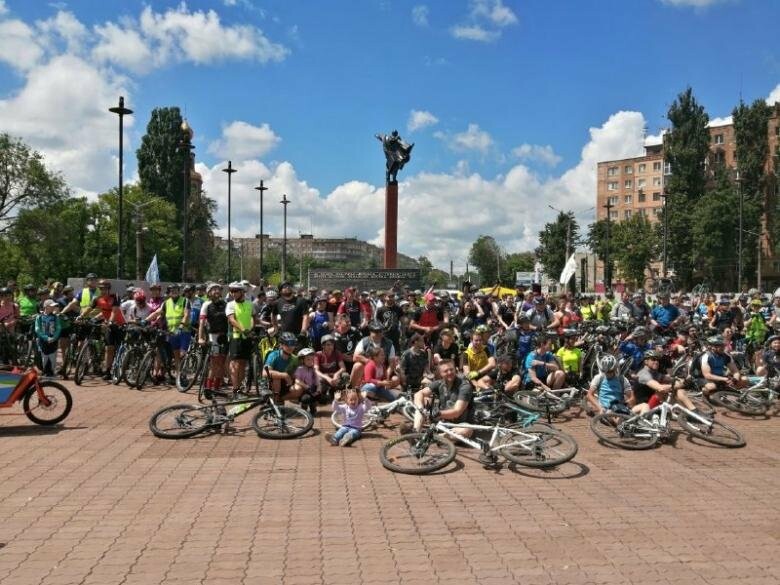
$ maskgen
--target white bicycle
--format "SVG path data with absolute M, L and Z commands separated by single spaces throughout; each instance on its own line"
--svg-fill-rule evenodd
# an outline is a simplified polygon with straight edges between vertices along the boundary
M 414 421 L 415 407 L 412 400 L 403 394 L 395 400 L 389 403 L 372 406 L 364 415 L 363 419 L 362 430 L 381 425 L 387 420 L 392 413 L 399 412 L 410 421 Z M 337 428 L 341 427 L 343 423 L 343 413 L 338 411 L 334 411 L 331 417 L 332 424 Z

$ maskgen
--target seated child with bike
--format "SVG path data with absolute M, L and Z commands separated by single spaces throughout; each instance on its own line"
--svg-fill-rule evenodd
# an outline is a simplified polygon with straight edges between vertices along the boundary
M 333 435 L 325 435 L 333 446 L 347 446 L 356 441 L 360 438 L 362 432 L 364 415 L 372 406 L 371 402 L 366 398 L 362 397 L 358 391 L 350 388 L 344 392 L 344 402 L 341 403 L 342 393 L 336 391 L 332 405 L 333 411 L 342 415 L 343 419 L 343 424 Z
M 629 380 L 617 371 L 617 361 L 614 355 L 606 354 L 599 359 L 598 365 L 600 373 L 594 377 L 589 386 L 587 397 L 588 402 L 593 406 L 596 415 L 609 410 L 625 414 L 631 413 L 640 414 L 647 412 L 649 408 L 646 403 L 635 404 L 633 398 L 633 391 Z
M 301 407 L 308 409 L 312 416 L 316 415 L 317 405 L 322 394 L 320 381 L 315 370 L 315 351 L 311 348 L 306 347 L 300 350 L 297 356 L 299 364 L 295 370 L 294 375 L 294 384 L 293 389 L 295 394 L 299 394 Z

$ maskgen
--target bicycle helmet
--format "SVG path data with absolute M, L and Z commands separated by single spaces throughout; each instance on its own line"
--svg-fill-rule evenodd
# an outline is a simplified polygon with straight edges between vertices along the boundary
M 707 340 L 707 344 L 711 346 L 724 346 L 725 344 L 724 338 L 720 335 L 713 335 L 715 336 L 708 337 Z
M 311 356 L 315 354 L 315 351 L 311 348 L 308 347 L 301 349 L 298 353 L 297 357 L 302 359 L 308 356 Z
M 10 295 L 11 293 L 11 292 L 10 288 L 5 287 L 1 287 L 3 288 L 0 288 L 0 296 L 6 295 Z
M 773 341 L 778 340 L 780 340 L 780 335 L 773 335 L 769 337 L 768 337 L 766 341 L 766 345 L 770 345 Z M 2 292 L 0 289 L 0 294 L 2 294 Z
M 195 289 L 195 287 L 189 284 L 187 284 L 182 288 L 182 292 L 186 293 L 189 292 L 193 292 Z
M 221 291 L 222 287 L 220 284 L 216 283 L 211 283 L 209 284 L 208 284 L 206 289 L 207 293 L 211 293 L 212 290 L 217 289 Z
M 326 302 L 327 304 L 328 299 L 326 296 L 319 296 L 315 298 L 315 303 Z
M 228 286 L 229 291 L 244 291 L 244 287 L 240 282 L 234 281 L 233 280 Z
M 275 290 L 271 289 L 271 290 L 266 291 L 266 299 L 270 301 L 276 299 L 278 296 L 278 292 Z
M 598 367 L 601 373 L 605 373 L 614 370 L 617 366 L 617 360 L 612 354 L 608 354 L 601 357 L 598 362 Z
M 370 332 L 383 332 L 384 330 L 382 324 L 375 320 L 369 323 L 368 328 Z
M 486 325 L 482 324 L 480 325 L 479 325 L 475 328 L 475 332 L 480 334 L 489 332 L 488 331 L 488 327 Z
M 333 335 L 327 334 L 320 339 L 321 344 L 323 345 L 328 342 L 330 342 L 335 343 L 335 339 Z
M 646 360 L 651 359 L 658 360 L 661 358 L 661 354 L 659 352 L 652 350 L 650 350 L 645 353 L 643 357 L 643 361 Z
M 144 291 L 142 290 L 137 290 L 136 292 L 135 290 L 133 297 L 135 301 L 139 301 L 144 302 L 146 301 L 146 295 Z
M 563 336 L 566 338 L 577 337 L 579 333 L 576 329 L 565 329 L 563 332 Z
M 283 332 L 279 337 L 279 343 L 282 345 L 291 346 L 295 346 L 297 343 L 297 337 L 293 333 L 289 332 Z
M 648 333 L 646 328 L 642 326 L 638 326 L 633 330 L 632 335 L 634 337 L 642 337 L 647 336 Z

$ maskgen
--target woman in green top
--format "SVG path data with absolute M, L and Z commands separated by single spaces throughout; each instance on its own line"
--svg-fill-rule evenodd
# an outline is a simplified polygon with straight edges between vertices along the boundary
M 565 330 L 564 333 L 565 344 L 556 352 L 556 356 L 561 364 L 563 370 L 568 376 L 573 375 L 580 377 L 582 373 L 582 361 L 583 353 L 581 349 L 575 346 L 578 334 L 576 330 Z

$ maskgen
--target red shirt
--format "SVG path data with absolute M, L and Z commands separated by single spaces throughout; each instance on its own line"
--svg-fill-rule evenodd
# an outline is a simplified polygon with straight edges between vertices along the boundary
M 102 295 L 92 300 L 92 308 L 96 308 L 100 310 L 103 317 L 107 322 L 116 310 L 116 317 L 114 322 L 119 325 L 123 325 L 125 322 L 121 311 L 118 310 L 120 304 L 116 295 L 111 294 L 107 296 Z

